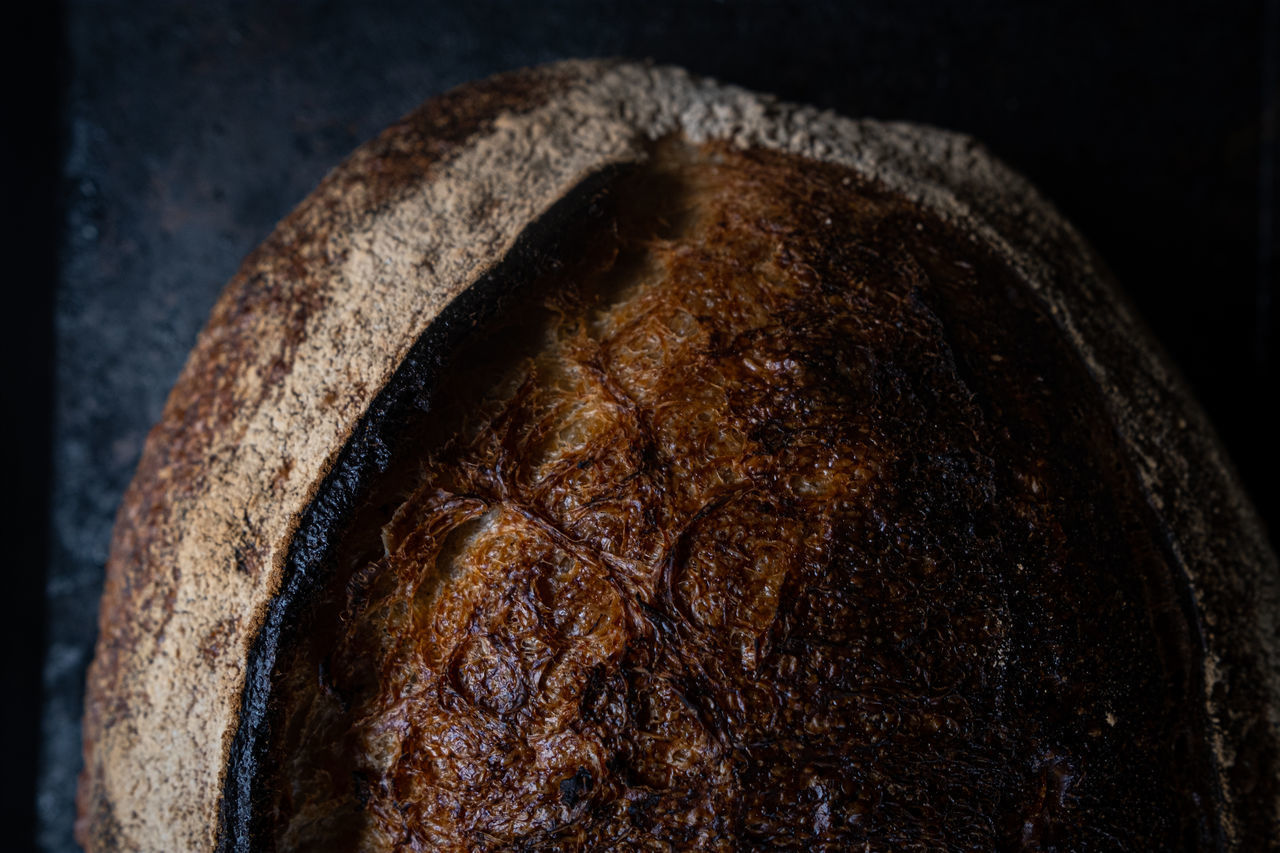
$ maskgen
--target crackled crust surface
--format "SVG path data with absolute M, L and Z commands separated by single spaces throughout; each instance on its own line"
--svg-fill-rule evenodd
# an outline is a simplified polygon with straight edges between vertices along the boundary
M 331 580 L 331 610 L 301 626 L 283 665 L 270 755 L 276 850 L 593 849 L 755 849 L 799 844 L 881 849 L 1212 849 L 1218 830 L 1188 605 L 1088 375 L 1007 267 L 916 206 L 867 185 L 849 170 L 717 145 L 691 150 L 669 141 L 638 174 L 611 187 L 537 290 L 551 308 L 541 350 L 467 379 L 431 425 L 440 444 L 392 464 L 393 475 L 412 469 L 408 498 L 382 512 L 382 555 Z
M 286 220 L 229 285 L 153 433 L 119 517 L 102 605 L 101 636 L 88 688 L 79 836 L 90 849 L 194 850 L 247 844 L 223 818 L 233 743 L 252 713 L 242 705 L 254 660 L 270 665 L 276 639 L 261 632 L 266 613 L 286 583 L 298 525 L 327 493 L 336 459 L 372 410 L 377 397 L 442 310 L 506 257 L 532 222 L 602 169 L 646 160 L 653 140 L 677 134 L 695 144 L 714 140 L 837 164 L 962 233 L 979 256 L 989 252 L 1049 325 L 1039 329 L 1082 366 L 1083 398 L 1096 393 L 1095 422 L 1119 440 L 1112 480 L 1129 547 L 1145 553 L 1147 602 L 1175 601 L 1168 589 L 1187 592 L 1186 627 L 1196 641 L 1185 657 L 1161 654 L 1141 665 L 1185 675 L 1164 690 L 1186 690 L 1186 704 L 1201 710 L 1216 817 L 1228 847 L 1263 849 L 1276 838 L 1276 564 L 1207 424 L 1076 234 L 1032 190 L 965 138 L 923 128 L 850 121 L 691 78 L 679 71 L 612 63 L 566 63 L 489 80 L 435 100 L 353 156 Z M 1026 831 L 1052 833 L 1055 793 L 1082 789 L 1052 752 L 1040 754 L 1041 783 L 1026 782 L 1008 814 L 1050 816 Z M 546 811 L 586 809 L 608 793 L 584 760 Z M 1179 610 L 1155 607 L 1149 637 L 1178 636 Z M 1165 806 L 1122 791 L 1121 806 L 1154 815 Z M 1172 781 L 1142 789 L 1189 797 L 1198 789 Z M 372 587 L 351 600 L 356 609 L 389 593 Z M 743 663 L 741 646 L 720 661 Z M 880 470 L 866 488 L 887 488 Z M 734 634 L 712 630 L 716 644 Z

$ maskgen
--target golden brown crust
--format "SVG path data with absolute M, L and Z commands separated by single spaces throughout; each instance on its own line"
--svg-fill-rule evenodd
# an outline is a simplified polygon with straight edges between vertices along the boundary
M 353 156 L 253 255 L 222 297 L 152 437 L 118 520 L 102 607 L 102 634 L 89 682 L 79 836 L 89 849 L 212 849 L 220 838 L 219 811 L 228 751 L 238 723 L 246 668 L 264 611 L 277 591 L 295 526 L 357 422 L 440 310 L 505 255 L 527 226 L 592 172 L 645 157 L 645 141 L 669 134 L 764 147 L 843 164 L 957 225 L 1012 267 L 1083 364 L 1171 550 L 1170 582 L 1187 585 L 1207 646 L 1197 656 L 1227 843 L 1255 850 L 1276 839 L 1276 565 L 1204 419 L 1104 279 L 1076 235 L 1024 185 L 966 140 L 926 129 L 849 122 L 690 79 L 677 71 L 608 64 L 565 64 L 499 79 L 438 101 Z
M 640 172 L 614 184 L 597 206 L 611 208 L 564 247 L 550 280 L 533 285 L 552 303 L 550 343 L 516 371 L 501 402 L 435 400 L 466 417 L 425 459 L 405 453 L 388 470 L 418 483 L 404 503 L 380 511 L 382 554 L 327 581 L 338 608 L 309 620 L 282 655 L 266 780 L 276 850 L 751 848 L 793 846 L 947 849 L 1212 849 L 1218 840 L 1208 755 L 1188 597 L 1168 582 L 1172 565 L 1087 375 L 1007 268 L 916 206 L 878 191 L 849 170 L 716 146 L 688 153 L 667 141 Z

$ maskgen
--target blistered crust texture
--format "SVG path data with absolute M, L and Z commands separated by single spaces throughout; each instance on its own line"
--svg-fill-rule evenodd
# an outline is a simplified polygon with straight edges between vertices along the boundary
M 408 499 L 384 514 L 383 556 L 334 579 L 340 609 L 299 629 L 296 669 L 282 679 L 271 756 L 276 850 L 757 849 L 811 844 L 832 849 L 1213 849 L 1217 828 L 1189 626 L 1171 583 L 1168 558 L 1087 374 L 1004 266 L 916 206 L 879 194 L 846 169 L 718 147 L 681 159 L 666 144 L 641 173 L 610 188 L 612 214 L 584 229 L 549 283 L 551 344 L 522 366 L 501 403 L 464 406 L 472 416 L 424 461 L 409 455 L 393 467 L 422 470 Z
M 590 174 L 644 157 L 647 141 L 674 134 L 840 163 L 967 231 L 1017 271 L 1088 371 L 1180 570 L 1190 583 L 1208 650 L 1201 675 L 1226 829 L 1244 850 L 1274 843 L 1277 818 L 1275 736 L 1277 725 L 1275 561 L 1207 423 L 1074 232 L 1025 185 L 967 139 L 924 128 L 851 121 L 699 80 L 674 70 L 623 64 L 567 63 L 490 80 L 437 99 L 352 156 L 247 261 L 216 307 L 151 437 L 119 516 L 104 591 L 99 645 L 88 684 L 79 836 L 89 849 L 210 850 L 218 843 L 218 813 L 228 750 L 237 724 L 247 655 L 281 575 L 294 527 L 349 434 L 410 347 L 447 303 L 501 259 L 528 225 Z

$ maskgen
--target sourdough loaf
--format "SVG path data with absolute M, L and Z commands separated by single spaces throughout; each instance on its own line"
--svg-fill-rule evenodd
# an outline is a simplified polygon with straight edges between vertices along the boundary
M 1268 849 L 1278 835 L 1276 562 L 1209 426 L 1089 249 L 1048 204 L 969 139 L 929 128 L 836 118 L 658 67 L 574 61 L 497 77 L 438 97 L 355 153 L 283 222 L 226 288 L 150 438 L 117 522 L 87 698 L 79 836 L 89 850 L 865 847 L 869 849 Z

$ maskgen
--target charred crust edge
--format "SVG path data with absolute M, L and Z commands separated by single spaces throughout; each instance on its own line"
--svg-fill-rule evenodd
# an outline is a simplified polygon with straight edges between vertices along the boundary
M 564 223 L 592 207 L 593 199 L 608 187 L 619 168 L 609 168 L 592 175 L 525 230 L 514 249 L 497 265 L 456 298 L 423 333 L 360 422 L 307 507 L 291 541 L 281 586 L 268 605 L 266 617 L 250 649 L 240 713 L 223 788 L 219 850 L 243 853 L 254 849 L 267 830 L 261 808 L 266 795 L 254 784 L 266 744 L 267 707 L 276 655 L 281 640 L 297 620 L 324 579 L 333 542 L 340 536 L 370 483 L 386 470 L 397 450 L 397 434 L 412 418 L 430 409 L 444 359 L 474 328 L 500 312 L 504 304 L 537 276 L 535 270 L 556 256 L 557 234 Z
M 115 850 L 128 845 L 128 833 L 114 816 L 117 806 L 102 782 L 102 753 L 96 736 L 108 725 L 132 725 L 130 711 L 120 698 L 120 682 L 142 627 L 129 615 L 147 604 L 137 599 L 140 582 L 166 569 L 160 552 L 171 547 L 175 512 L 184 492 L 193 489 L 208 471 L 211 435 L 226 427 L 207 416 L 209 410 L 234 404 L 226 374 L 257 367 L 279 373 L 294 350 L 289 339 L 281 342 L 282 357 L 264 366 L 255 339 L 242 328 L 244 319 L 260 314 L 280 324 L 286 339 L 302 336 L 308 301 L 316 298 L 325 281 L 301 277 L 294 293 L 284 293 L 285 278 L 270 274 L 281 269 L 301 273 L 303 246 L 321 242 L 331 229 L 389 203 L 408 185 L 431 181 L 434 169 L 503 116 L 534 110 L 583 77 L 594 65 L 571 62 L 513 71 L 463 85 L 430 99 L 351 154 L 245 258 L 236 274 L 225 287 L 167 399 L 161 418 L 148 435 L 139 465 L 117 512 L 98 615 L 99 635 L 87 679 L 83 725 L 82 766 L 77 785 L 76 838 L 87 850 Z M 303 315 L 290 324 L 289 297 L 301 298 Z M 368 193 L 353 202 L 348 195 L 357 186 Z M 255 615 L 259 626 L 268 616 L 266 604 Z M 219 744 L 226 764 L 232 744 Z

